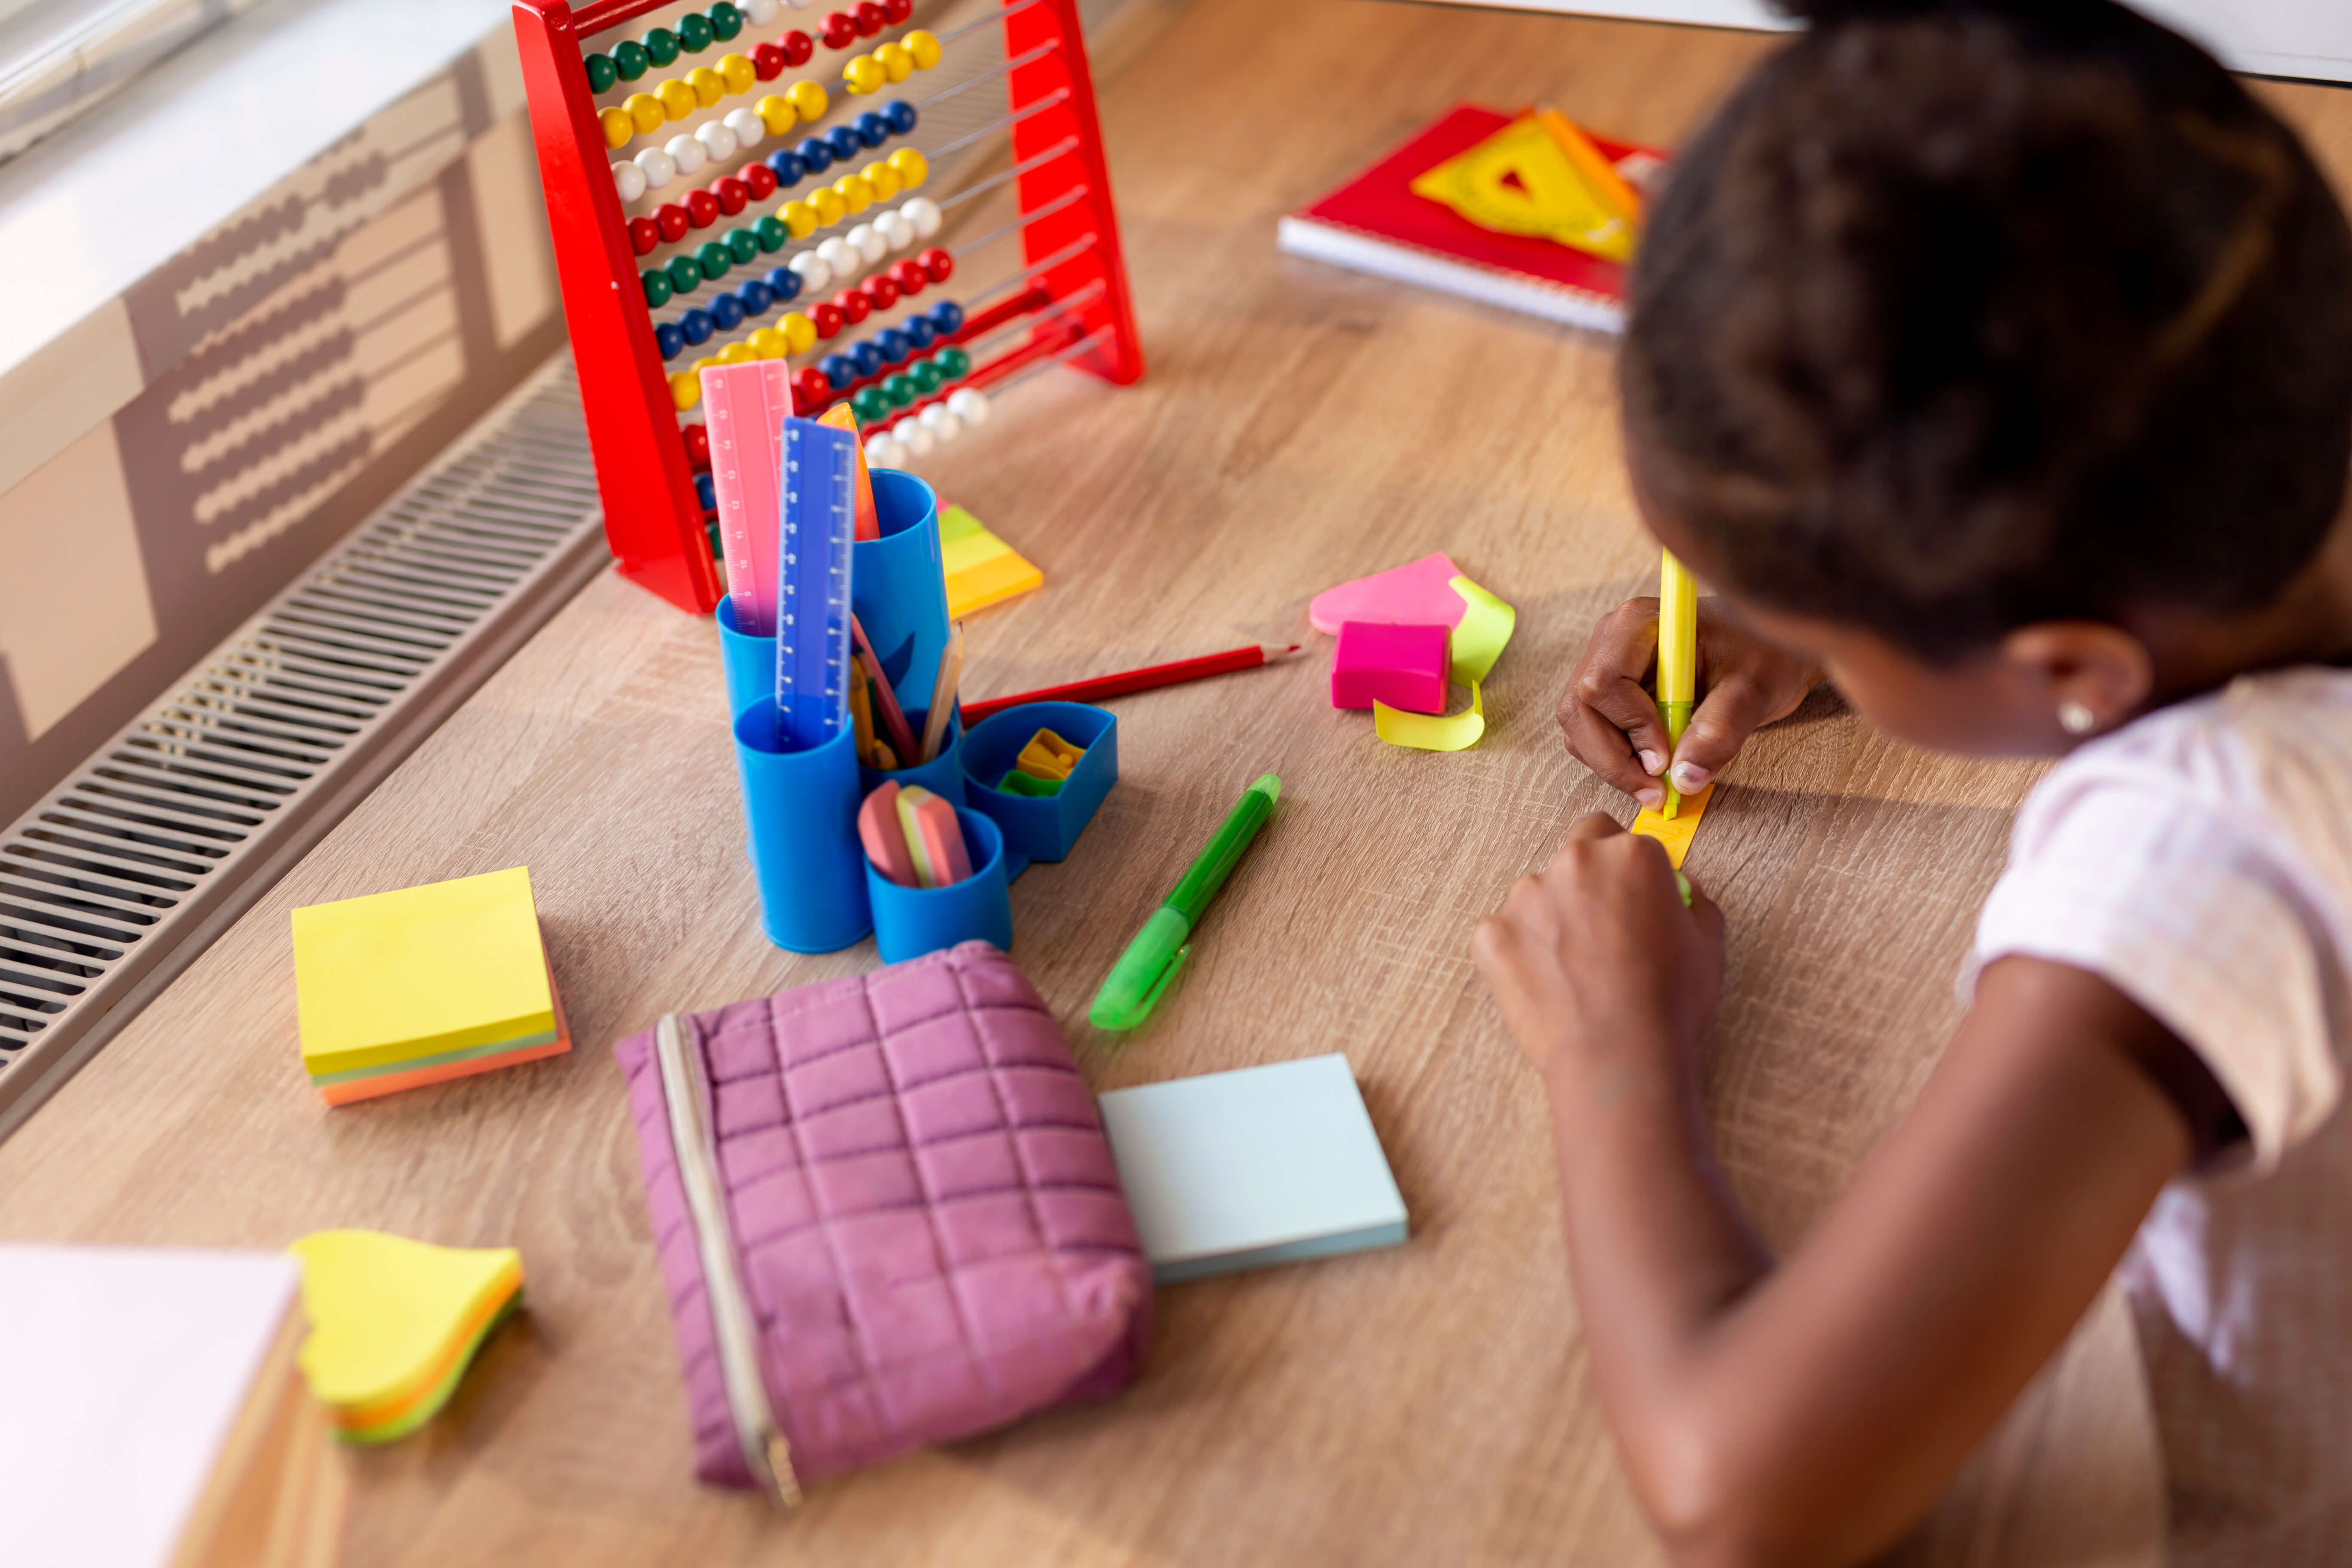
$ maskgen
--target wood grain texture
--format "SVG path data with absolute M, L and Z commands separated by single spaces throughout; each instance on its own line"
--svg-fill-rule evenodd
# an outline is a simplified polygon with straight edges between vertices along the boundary
M 1612 134 L 1672 145 L 1770 38 L 1328 0 L 1151 5 L 1157 33 L 1106 50 L 1102 108 L 1151 369 L 1123 392 L 1059 372 L 1022 388 L 926 472 L 1045 568 L 1047 589 L 973 620 L 967 692 L 981 697 L 1252 641 L 1299 639 L 1315 591 L 1440 548 L 1520 608 L 1519 635 L 1487 687 L 1488 739 L 1459 756 L 1398 752 L 1326 700 L 1328 643 L 1286 666 L 1118 700 L 1124 777 L 1067 863 L 1034 868 L 1013 887 L 1017 956 L 1058 1013 L 1098 1089 L 1334 1049 L 1349 1052 L 1414 1219 L 1404 1248 L 1167 1290 L 1148 1375 L 1125 1396 L 823 1488 L 797 1517 L 696 1487 L 675 1352 L 611 1041 L 657 1018 L 873 965 L 871 943 L 824 959 L 785 956 L 760 936 L 712 631 L 610 576 L 591 586 L 0 1152 L 0 1233 L 23 1237 L 271 1247 L 327 1226 L 372 1226 L 447 1244 L 521 1247 L 530 1310 L 497 1335 L 447 1413 L 410 1441 L 353 1456 L 352 1566 L 751 1564 L 1650 1563 L 1659 1559 L 1612 1463 L 1570 1300 L 1542 1103 L 1470 969 L 1468 930 L 1584 811 L 1632 813 L 1563 754 L 1549 711 L 1589 625 L 1654 570 L 1617 459 L 1608 342 L 1276 255 L 1272 225 L 1458 99 L 1550 102 Z M 1717 795 L 1690 864 L 1728 910 L 1735 946 L 1711 1088 L 1729 1170 L 1775 1239 L 1795 1240 L 1918 1086 L 1956 1018 L 1949 981 L 2032 771 L 1929 758 L 1885 741 L 1824 696 L 1756 742 Z M 297 1047 L 287 912 L 299 905 L 518 864 L 530 866 L 579 1048 L 560 1059 L 331 1111 L 306 1086 Z M 2144 1562 L 2157 1530 L 2153 1450 L 2125 1317 L 2106 1301 L 1900 1559 L 1921 1565 Z M 1145 1032 L 1117 1044 L 1083 1023 L 1094 984 L 1248 778 L 1270 768 L 1285 778 L 1282 809 L 1204 925 L 1188 974 Z M 2266 87 L 2342 172 L 2352 150 L 2352 96 Z

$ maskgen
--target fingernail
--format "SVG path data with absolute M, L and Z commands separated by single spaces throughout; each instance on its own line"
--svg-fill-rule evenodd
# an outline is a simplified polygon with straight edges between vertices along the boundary
M 1654 810 L 1662 808 L 1664 797 L 1663 789 L 1645 789 L 1636 793 L 1634 797 L 1643 808 Z
M 1705 786 L 1712 776 L 1707 770 L 1693 763 L 1682 762 L 1674 765 L 1671 775 L 1673 784 L 1677 790 L 1685 793 L 1695 793 Z
M 1667 760 L 1657 752 L 1645 750 L 1639 752 L 1639 760 L 1645 773 L 1654 776 L 1663 772 Z

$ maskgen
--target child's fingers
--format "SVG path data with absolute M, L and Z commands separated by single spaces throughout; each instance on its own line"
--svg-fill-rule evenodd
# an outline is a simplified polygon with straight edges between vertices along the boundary
M 1614 819 L 1605 814 L 1597 812 L 1587 814 L 1572 823 L 1566 836 L 1569 841 L 1579 841 L 1601 839 L 1622 834 L 1624 830 Z
M 1692 917 L 1698 924 L 1702 932 L 1710 942 L 1720 944 L 1724 938 L 1726 921 L 1721 909 L 1694 879 L 1689 883 L 1691 891 L 1688 904 Z
M 1671 779 L 1677 790 L 1691 795 L 1705 787 L 1737 754 L 1749 734 L 1774 717 L 1774 696 L 1748 673 L 1738 671 L 1712 685 L 1697 706 L 1674 754 Z
M 1599 712 L 1580 703 L 1563 709 L 1561 721 L 1570 752 L 1609 784 L 1642 800 L 1645 805 L 1655 805 L 1663 801 L 1663 787 L 1644 771 L 1624 733 Z

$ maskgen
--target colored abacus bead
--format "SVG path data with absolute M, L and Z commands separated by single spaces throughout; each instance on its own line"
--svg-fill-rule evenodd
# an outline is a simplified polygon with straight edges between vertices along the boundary
M 709 309 L 712 319 L 719 331 L 731 331 L 740 325 L 745 314 L 740 301 L 732 292 L 720 292 L 711 300 Z
M 912 377 L 902 373 L 889 376 L 881 384 L 881 389 L 894 408 L 905 408 L 914 401 L 919 391 Z
M 825 265 L 833 277 L 846 278 L 857 271 L 861 258 L 844 237 L 835 236 L 827 238 L 816 247 L 815 254 Z
M 635 81 L 644 76 L 652 64 L 649 55 L 644 45 L 634 39 L 620 44 L 614 48 L 612 58 L 620 79 L 624 81 Z
M 715 34 L 709 22 L 704 16 L 689 12 L 678 17 L 676 30 L 681 48 L 688 53 L 698 53 L 711 46 Z
M 915 68 L 913 55 L 902 43 L 891 42 L 881 46 L 875 51 L 873 58 L 884 68 L 889 81 L 895 83 L 906 80 L 912 73 Z
M 936 36 L 925 29 L 917 29 L 908 33 L 899 40 L 911 55 L 916 68 L 927 70 L 937 65 L 941 56 L 942 47 Z
M 752 163 L 745 165 L 735 176 L 742 181 L 752 201 L 763 201 L 778 189 L 779 182 L 773 170 L 766 163 Z
M 657 145 L 642 149 L 634 155 L 632 162 L 645 174 L 646 190 L 657 190 L 666 186 L 677 176 L 676 162 Z
M 730 41 L 740 33 L 745 19 L 741 11 L 728 0 L 720 0 L 707 14 L 713 34 L 720 41 Z
M 917 416 L 921 425 L 942 441 L 951 439 L 961 431 L 961 424 L 942 403 L 934 403 L 920 410 Z
M 779 324 L 787 336 L 790 352 L 795 353 L 806 353 L 820 339 L 815 324 L 809 314 L 796 311 L 787 314 Z
M 763 166 L 769 169 L 780 187 L 787 188 L 797 184 L 808 173 L 797 153 L 789 149 L 781 149 L 769 154 L 765 160 Z
M 874 468 L 902 468 L 907 457 L 901 445 L 887 433 L 878 433 L 867 439 L 865 449 L 869 466 Z
M 881 241 L 885 252 L 905 248 L 914 242 L 913 225 L 898 209 L 878 214 L 873 221 L 872 226 Z
M 707 108 L 716 104 L 728 92 L 728 84 L 724 76 L 717 69 L 706 66 L 694 68 L 685 79 L 695 97 L 697 107 Z
M 895 26 L 909 19 L 913 12 L 913 0 L 882 0 L 882 7 L 887 24 Z
M 927 454 L 935 445 L 935 437 L 917 419 L 901 420 L 892 427 L 891 436 L 912 455 L 920 456 Z
M 953 300 L 942 300 L 929 310 L 929 317 L 936 330 L 943 334 L 952 334 L 961 329 L 965 319 L 961 307 Z
M 901 135 L 911 133 L 918 127 L 919 112 L 913 104 L 903 100 L 893 100 L 882 107 L 880 112 L 892 132 Z
M 976 388 L 966 387 L 951 392 L 945 401 L 945 405 L 967 427 L 976 426 L 985 421 L 990 410 L 990 403 L 984 394 Z
M 845 48 L 858 37 L 856 18 L 849 13 L 837 11 L 825 14 L 819 23 L 819 35 L 829 48 Z
M 812 191 L 808 199 L 810 204 L 816 211 L 821 226 L 829 226 L 840 221 L 849 210 L 842 192 L 834 185 L 826 185 Z
M 666 269 L 673 295 L 685 295 L 693 293 L 705 279 L 703 271 L 696 258 L 689 254 L 682 254 L 672 258 Z
M 649 254 L 660 241 L 656 224 L 651 217 L 642 216 L 629 218 L 626 226 L 633 252 L 640 257 Z
M 875 198 L 872 185 L 860 175 L 853 174 L 841 176 L 829 188 L 840 196 L 845 214 L 861 213 L 873 204 Z
M 908 317 L 899 323 L 899 328 L 916 351 L 927 350 L 936 339 L 935 330 L 925 316 L 919 314 Z
M 690 409 L 698 403 L 700 395 L 698 374 L 693 369 L 671 373 L 668 379 L 675 407 L 681 412 Z
M 719 201 L 709 189 L 698 189 L 686 193 L 681 203 L 690 226 L 696 229 L 709 226 L 719 216 Z
M 821 217 L 814 205 L 809 202 L 797 200 L 786 203 L 780 213 L 793 238 L 804 238 L 821 226 Z M 822 287 L 822 283 L 813 283 L 812 287 Z
M 788 66 L 796 68 L 805 64 L 814 57 L 814 40 L 804 31 L 794 29 L 786 33 L 778 40 Z
M 641 286 L 647 304 L 650 308 L 658 308 L 667 303 L 673 294 L 666 270 L 653 268 L 640 274 Z
M 821 363 L 820 367 L 832 391 L 846 390 L 858 377 L 858 368 L 856 362 L 848 355 L 836 353 L 825 357 Z
M 764 121 L 754 108 L 739 106 L 725 116 L 722 122 L 734 136 L 738 146 L 746 150 L 757 146 L 768 134 Z
M 703 424 L 698 422 L 686 425 L 681 430 L 689 466 L 698 470 L 709 468 L 709 446 L 708 431 Z
M 661 82 L 652 95 L 660 105 L 667 120 L 682 121 L 704 104 L 692 81 L 684 79 L 671 78 Z
M 905 189 L 919 188 L 928 176 L 928 162 L 920 151 L 912 147 L 902 147 L 892 153 L 887 161 L 891 168 L 898 174 Z
M 763 26 L 773 20 L 778 12 L 778 0 L 741 0 L 740 8 L 748 21 L 754 26 Z
M 904 331 L 897 328 L 886 328 L 871 341 L 885 363 L 895 365 L 905 362 L 912 353 L 914 346 Z
M 686 310 L 678 319 L 677 324 L 688 344 L 698 346 L 706 342 L 713 335 L 717 324 L 709 311 L 698 307 Z
M 652 215 L 658 237 L 663 242 L 673 243 L 684 237 L 692 225 L 692 220 L 686 207 L 675 203 L 665 203 Z
M 871 342 L 861 342 L 852 346 L 843 357 L 849 361 L 854 373 L 852 380 L 865 379 L 879 374 L 887 366 Z
M 788 266 L 779 266 L 766 273 L 762 280 L 771 290 L 776 302 L 787 302 L 797 298 L 802 289 L 802 279 Z
M 755 260 L 761 253 L 761 247 L 756 231 L 750 229 L 738 229 L 730 232 L 721 243 L 727 258 L 734 265 L 747 265 Z
M 794 150 L 798 155 L 806 173 L 812 175 L 821 174 L 829 169 L 834 160 L 829 145 L 820 137 L 811 136 L 802 141 Z
M 803 367 L 793 374 L 792 381 L 795 395 L 796 408 L 813 409 L 831 399 L 833 386 L 824 371 L 815 367 Z
M 913 226 L 916 239 L 929 239 L 938 233 L 943 223 L 943 212 L 935 202 L 927 197 L 917 197 L 903 204 L 898 210 Z
M 864 147 L 870 149 L 879 148 L 892 134 L 892 129 L 886 116 L 878 111 L 870 110 L 859 114 L 852 123 Z
M 751 55 L 756 79 L 761 81 L 771 81 L 782 73 L 788 64 L 783 48 L 776 41 L 765 41 L 755 46 Z
M 798 112 L 787 97 L 776 94 L 769 94 L 760 99 L 754 107 L 764 129 L 771 134 L 782 135 L 798 123 Z
M 888 400 L 878 386 L 869 386 L 859 390 L 851 399 L 852 409 L 860 420 L 870 423 L 886 416 L 889 411 Z
M 681 134 L 671 138 L 663 144 L 680 174 L 689 176 L 694 174 L 709 161 L 709 153 L 708 146 L 693 136 Z
M 737 150 L 738 141 L 732 130 L 721 121 L 708 121 L 694 132 L 695 139 L 701 143 L 709 158 L 716 163 L 730 157 Z
M 898 195 L 903 184 L 901 177 L 886 161 L 877 160 L 866 164 L 858 174 L 869 185 L 877 200 L 887 200 Z
M 972 366 L 969 353 L 961 347 L 950 345 L 939 353 L 934 359 L 950 379 L 958 379 L 969 374 Z
M 868 265 L 879 261 L 887 251 L 887 244 L 873 224 L 859 224 L 849 230 L 841 237 L 859 257 L 862 264 Z
M 854 324 L 861 322 L 871 313 L 871 304 L 863 292 L 854 289 L 841 290 L 831 301 L 847 323 Z
M 777 216 L 771 214 L 761 217 L 753 229 L 758 247 L 762 252 L 772 253 L 781 249 L 791 238 L 789 226 Z
M 853 11 L 858 36 L 871 37 L 879 34 L 888 23 L 887 13 L 877 0 L 860 0 Z
M 845 88 L 851 94 L 866 94 L 877 90 L 888 81 L 887 69 L 871 55 L 857 55 L 844 63 L 844 76 Z
M 715 485 L 713 476 L 706 472 L 693 475 L 697 495 L 702 509 L 707 511 L 714 510 L 716 507 Z
M 826 134 L 825 140 L 836 161 L 846 162 L 856 157 L 864 148 L 865 144 L 854 128 L 848 124 L 836 127 Z
M 644 170 L 633 161 L 620 161 L 611 163 L 610 168 L 619 199 L 624 205 L 635 201 L 647 192 L 647 181 Z
M 805 291 L 813 293 L 825 287 L 831 279 L 831 269 L 814 251 L 806 251 L 793 257 L 788 264 L 790 269 L 798 275 Z
M 811 306 L 808 313 L 820 341 L 827 341 L 839 334 L 845 321 L 839 307 L 831 301 L 820 301 Z
M 952 277 L 954 270 L 954 258 L 945 247 L 933 247 L 924 251 L 917 259 L 930 280 L 935 283 L 944 283 Z
M 730 94 L 747 92 L 758 80 L 756 66 L 750 57 L 738 53 L 730 53 L 721 58 L 717 69 Z
M 899 294 L 896 284 L 886 275 L 877 275 L 866 280 L 861 289 L 877 311 L 888 310 L 898 303 Z
M 608 149 L 616 149 L 625 145 L 636 133 L 636 128 L 627 109 L 617 106 L 609 106 L 598 111 L 599 125 Z
M 737 287 L 736 295 L 747 314 L 752 316 L 763 315 L 774 301 L 774 292 L 763 279 L 750 279 Z
M 658 353 L 665 361 L 674 358 L 687 346 L 682 330 L 674 323 L 663 322 L 654 328 Z
M 823 87 L 814 79 L 804 79 L 795 83 L 785 95 L 803 121 L 814 122 L 824 117 L 829 106 L 829 100 Z
M 646 32 L 642 41 L 648 56 L 654 65 L 666 68 L 675 62 L 679 54 L 679 39 L 677 35 L 669 28 L 657 26 Z
M 732 265 L 732 258 L 727 246 L 719 241 L 705 242 L 695 253 L 693 258 L 705 279 L 714 281 L 725 276 Z
M 584 57 L 583 64 L 593 93 L 601 93 L 610 89 L 619 79 L 618 68 L 611 57 L 601 53 L 593 53 Z
M 928 395 L 937 390 L 946 378 L 940 367 L 931 361 L 925 360 L 910 367 L 908 373 L 921 395 Z
M 891 268 L 889 275 L 903 296 L 909 298 L 919 295 L 929 286 L 929 278 L 919 262 L 910 258 L 898 262 Z
M 720 213 L 729 216 L 740 214 L 749 203 L 751 195 L 748 185 L 739 178 L 726 175 L 714 183 L 709 189 L 716 200 Z
M 759 358 L 763 360 L 782 359 L 791 353 L 788 335 L 778 327 L 766 327 L 754 331 L 750 338 Z

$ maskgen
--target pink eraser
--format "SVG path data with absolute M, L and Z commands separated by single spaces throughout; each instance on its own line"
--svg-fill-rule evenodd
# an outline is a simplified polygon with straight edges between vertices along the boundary
M 859 811 L 857 823 L 860 838 L 869 862 L 887 879 L 898 885 L 910 888 L 919 886 L 915 868 L 898 823 L 897 799 L 901 788 L 895 781 L 887 781 L 867 795 Z
M 1450 628 L 1443 625 L 1391 624 L 1349 621 L 1339 626 L 1332 672 L 1332 702 L 1335 709 L 1369 710 L 1376 700 L 1400 710 L 1429 714 L 1443 713 L 1446 708 Z
M 1343 623 L 1353 621 L 1412 624 L 1439 623 L 1450 627 L 1459 624 L 1465 611 L 1465 601 L 1450 586 L 1451 578 L 1463 574 L 1445 553 L 1437 552 L 1377 574 L 1345 583 L 1317 595 L 1308 606 L 1310 625 L 1318 631 L 1335 636 Z

